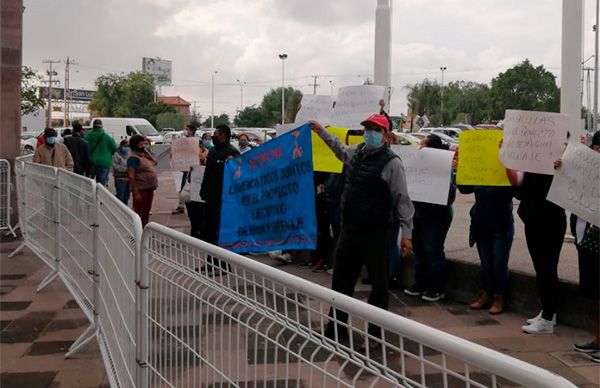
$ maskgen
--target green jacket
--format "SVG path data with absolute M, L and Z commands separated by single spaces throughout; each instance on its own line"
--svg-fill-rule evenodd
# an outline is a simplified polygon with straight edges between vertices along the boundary
M 94 128 L 91 132 L 84 136 L 84 140 L 88 141 L 91 155 L 91 164 L 95 166 L 106 168 L 110 168 L 112 164 L 112 156 L 117 150 L 117 146 L 112 136 L 108 134 L 101 128 Z

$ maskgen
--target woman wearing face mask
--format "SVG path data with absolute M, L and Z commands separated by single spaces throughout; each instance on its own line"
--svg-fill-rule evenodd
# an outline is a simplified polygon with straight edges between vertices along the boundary
M 442 205 L 413 201 L 415 212 L 413 220 L 413 240 L 415 263 L 415 282 L 413 286 L 404 290 L 407 295 L 420 296 L 423 301 L 435 302 L 444 298 L 444 284 L 446 259 L 444 249 L 445 240 L 453 217 L 452 204 L 455 198 L 456 187 L 449 181 L 450 187 L 447 204 Z M 438 136 L 431 134 L 421 141 L 421 148 L 426 147 L 441 149 L 449 149 Z
M 252 149 L 249 144 L 249 139 L 248 135 L 244 134 L 240 134 L 238 138 L 238 142 L 240 154 L 244 154 Z
M 66 169 L 73 172 L 74 164 L 73 159 L 69 151 L 65 145 L 57 141 L 57 131 L 53 128 L 46 128 L 44 131 L 44 144 L 40 145 L 35 151 L 32 162 Z
M 130 155 L 129 140 L 125 139 L 120 142 L 117 152 L 113 155 L 112 162 L 112 168 L 114 177 L 116 193 L 117 198 L 127 205 L 130 195 L 130 186 L 127 168 L 127 160 Z
M 131 153 L 127 160 L 127 171 L 133 195 L 133 209 L 140 216 L 142 223 L 144 227 L 148 222 L 153 199 L 153 194 L 158 186 L 158 180 L 155 168 L 157 161 L 148 150 L 148 141 L 141 135 L 135 135 L 130 138 L 129 142 L 131 149 Z

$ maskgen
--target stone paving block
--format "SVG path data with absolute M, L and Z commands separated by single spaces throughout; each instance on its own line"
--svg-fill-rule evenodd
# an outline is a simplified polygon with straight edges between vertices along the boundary
M 16 343 L 12 344 L 2 344 L 0 354 L 0 370 L 3 371 L 9 370 L 12 364 L 19 363 L 21 358 L 26 351 L 30 347 L 30 343 Z
M 58 353 L 63 354 L 67 352 L 73 341 L 35 341 L 31 346 L 25 353 L 26 356 L 36 356 L 53 354 Z
M 2 331 L 2 335 L 0 338 L 0 343 L 33 342 L 45 328 L 51 320 L 55 313 L 51 311 L 44 311 L 42 312 L 31 312 L 26 314 L 22 317 L 13 321 Z
M 15 373 L 0 373 L 0 386 L 3 388 L 12 388 L 35 387 L 49 387 L 57 373 L 55 370 L 51 372 L 37 372 Z
M 600 385 L 600 365 L 594 362 L 594 365 L 586 366 L 578 366 L 571 369 L 589 381 L 589 382 L 593 384 L 597 387 Z
M 550 354 L 546 352 L 534 351 L 530 352 L 511 352 L 505 353 L 508 355 L 529 363 L 539 366 L 543 368 L 554 367 L 562 367 L 566 365 L 555 357 Z
M 574 369 L 564 366 L 566 367 L 552 367 L 546 368 L 549 370 L 567 379 L 571 382 L 576 385 L 594 384 L 598 384 L 598 380 L 592 381 L 585 377 Z
M 99 387 L 105 383 L 106 374 L 104 366 L 100 358 L 82 360 L 78 359 L 71 359 L 66 363 L 64 367 L 60 369 L 53 382 L 55 384 L 60 388 L 65 387 Z M 85 374 L 81 372 L 85 370 Z
M 560 366 L 564 366 L 565 365 L 570 367 L 585 366 L 594 365 L 598 367 L 599 380 L 600 378 L 600 365 L 591 360 L 590 356 L 586 354 L 579 352 L 573 351 L 568 352 L 553 352 L 549 354 L 562 363 Z
M 32 301 L 31 300 L 23 301 L 6 301 L 2 300 L 4 301 L 0 301 L 0 311 L 19 311 L 27 309 L 32 303 Z

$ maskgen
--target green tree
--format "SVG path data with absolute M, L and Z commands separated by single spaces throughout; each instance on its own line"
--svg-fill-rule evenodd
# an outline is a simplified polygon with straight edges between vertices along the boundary
M 267 119 L 267 118 L 263 111 L 260 107 L 256 107 L 256 105 L 251 105 L 253 106 L 248 106 L 238 113 L 234 119 L 234 125 L 238 127 L 268 127 L 272 125 Z
M 281 99 L 282 88 L 275 89 L 271 89 L 263 98 L 260 107 L 264 115 L 265 121 L 268 127 L 271 127 L 278 123 L 281 123 Z M 292 87 L 287 87 L 285 90 L 285 122 L 291 122 L 295 117 L 297 112 L 302 98 L 302 92 Z
M 185 125 L 185 120 L 183 114 L 179 113 L 180 112 L 175 113 L 169 112 L 164 112 L 157 115 L 156 120 L 156 125 L 159 130 L 166 128 L 173 128 L 179 131 L 183 130 Z
M 161 102 L 154 103 L 154 78 L 148 74 L 140 72 L 132 72 L 126 75 L 124 74 L 107 74 L 99 76 L 95 82 L 97 90 L 94 95 L 90 104 L 90 109 L 99 113 L 100 116 L 113 117 L 138 117 L 146 119 L 156 126 L 157 124 L 156 119 L 158 114 L 165 113 L 176 113 L 176 109 L 172 106 Z
M 224 113 L 217 116 L 214 116 L 214 126 L 225 124 L 226 125 L 231 126 L 231 123 L 229 117 L 226 113 Z M 210 116 L 201 124 L 205 128 L 211 128 L 211 116 Z
M 37 114 L 38 109 L 44 107 L 45 103 L 39 94 L 38 84 L 41 80 L 41 77 L 35 69 L 27 66 L 22 66 L 21 89 L 21 116 L 33 113 Z
M 539 111 L 558 112 L 560 108 L 560 91 L 556 84 L 556 77 L 550 72 L 544 69 L 542 65 L 535 67 L 527 58 L 526 60 L 503 73 L 500 73 L 497 77 L 492 80 L 490 93 L 491 101 L 491 111 L 493 119 L 503 119 L 506 109 L 532 110 Z

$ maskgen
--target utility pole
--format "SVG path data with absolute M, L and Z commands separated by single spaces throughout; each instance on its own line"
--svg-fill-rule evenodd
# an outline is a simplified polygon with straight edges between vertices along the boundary
M 70 115 L 69 117 L 70 101 L 71 97 L 70 92 L 70 77 L 69 79 L 70 73 L 70 64 L 76 64 L 75 60 L 70 60 L 68 56 L 65 62 L 65 70 L 64 93 L 64 115 L 63 126 L 70 126 Z
M 211 129 L 214 128 L 214 78 L 217 73 L 216 69 L 212 74 L 211 77 Z
M 53 82 L 59 82 L 51 78 L 59 73 L 53 70 L 53 63 L 59 63 L 62 61 L 47 60 L 43 60 L 43 63 L 49 63 L 49 68 L 47 71 L 47 75 L 49 76 L 48 85 L 48 107 L 46 127 L 50 127 L 51 125 L 52 102 L 52 86 Z
M 238 79 L 236 79 L 236 80 L 240 87 L 240 113 L 243 109 L 243 85 L 247 83 L 246 82 L 242 82 Z
M 334 84 L 332 80 L 329 80 L 330 87 L 331 91 L 331 97 L 333 97 L 333 88 Z
M 281 120 L 281 124 L 285 124 L 285 71 L 285 65 L 284 67 L 285 59 L 289 56 L 285 53 L 283 53 L 278 55 L 279 57 L 282 61 L 282 97 Z
M 444 122 L 443 117 L 443 112 L 444 92 L 444 71 L 448 70 L 447 69 L 447 67 L 443 66 L 444 67 L 440 67 L 441 73 L 442 71 L 441 84 L 441 95 L 440 114 L 440 126 L 441 126 L 445 125 L 442 123 Z
M 317 82 L 319 76 L 315 75 L 311 77 L 313 77 L 313 85 L 312 83 L 313 89 L 313 94 L 316 95 L 316 92 L 317 86 L 320 86 Z
M 600 0 L 596 0 L 596 23 L 594 27 L 595 37 L 595 52 L 594 79 L 594 99 L 593 132 L 595 133 L 598 129 L 598 79 L 599 57 L 599 30 L 598 30 L 600 23 Z

